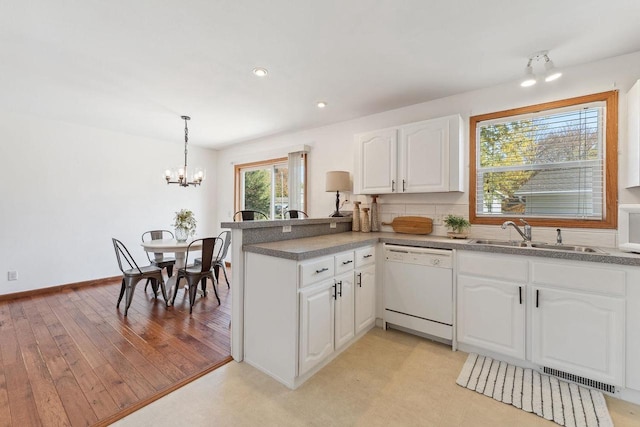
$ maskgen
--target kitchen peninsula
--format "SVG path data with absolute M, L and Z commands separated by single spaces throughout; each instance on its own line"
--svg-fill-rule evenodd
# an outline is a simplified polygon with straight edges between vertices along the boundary
M 640 332 L 640 257 L 608 248 L 602 254 L 488 245 L 436 236 L 420 236 L 385 232 L 371 233 L 351 233 L 349 218 L 318 219 L 229 223 L 221 224 L 234 232 L 234 242 L 232 262 L 234 266 L 232 340 L 234 360 L 245 360 L 292 388 L 297 387 L 372 326 L 373 322 L 328 352 L 304 341 L 315 331 L 305 327 L 305 301 L 314 301 L 307 293 L 312 289 L 329 293 L 338 308 L 340 290 L 335 284 L 367 267 L 366 263 L 358 266 L 358 254 L 368 254 L 375 261 L 373 271 L 375 317 L 379 326 L 383 323 L 382 296 L 384 263 L 382 244 L 391 244 L 453 250 L 455 256 L 453 305 L 457 309 L 454 339 L 461 350 L 480 352 L 525 366 L 550 367 L 604 382 L 620 392 L 618 397 L 638 402 L 640 393 L 640 344 L 636 338 Z M 477 330 L 478 326 L 487 327 L 472 301 L 493 298 L 496 312 L 516 313 L 507 326 Z M 279 354 L 276 360 L 251 360 L 251 353 L 259 341 L 259 347 L 269 342 L 268 351 Z M 260 323 L 260 334 L 256 335 L 244 327 L 247 320 L 255 324 Z M 341 330 L 337 327 L 338 317 L 332 318 L 336 344 Z M 559 332 L 572 335 L 569 339 L 550 339 Z M 577 315 L 572 319 L 563 319 L 565 311 Z M 272 336 L 263 336 L 265 330 L 278 331 Z M 309 271 L 321 275 L 317 280 L 308 275 Z M 338 271 L 344 263 L 349 272 Z M 554 364 L 554 359 L 565 360 L 561 365 Z M 562 340 L 572 347 L 558 346 Z M 304 352 L 305 348 L 314 350 L 311 355 Z M 510 286 L 511 273 L 516 286 Z

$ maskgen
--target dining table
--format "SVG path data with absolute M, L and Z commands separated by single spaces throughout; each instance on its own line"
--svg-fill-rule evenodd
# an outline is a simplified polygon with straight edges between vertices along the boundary
M 180 268 L 184 268 L 186 264 L 186 255 L 187 249 L 192 242 L 198 239 L 192 239 L 185 241 L 179 241 L 175 239 L 158 239 L 142 242 L 141 244 L 145 251 L 153 253 L 155 259 L 162 259 L 162 253 L 174 253 L 176 261 L 175 266 L 175 273 L 167 280 L 168 296 L 169 305 L 172 300 L 174 293 L 178 291 L 177 283 L 177 272 Z M 200 241 L 191 245 L 191 250 L 199 250 L 202 246 L 202 242 Z

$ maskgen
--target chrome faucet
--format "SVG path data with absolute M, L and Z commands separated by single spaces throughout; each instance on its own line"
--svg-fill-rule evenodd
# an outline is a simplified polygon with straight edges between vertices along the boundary
M 524 225 L 523 230 L 524 228 L 524 232 L 512 221 L 505 221 L 502 225 L 502 229 L 506 229 L 509 225 L 513 226 L 518 233 L 520 234 L 524 241 L 530 242 L 532 238 L 531 226 L 524 219 L 520 219 L 520 220 Z

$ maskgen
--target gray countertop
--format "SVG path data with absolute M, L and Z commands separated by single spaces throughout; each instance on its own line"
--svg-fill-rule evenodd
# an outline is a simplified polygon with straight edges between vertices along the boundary
M 243 251 L 299 261 L 350 250 L 380 242 L 385 243 L 440 249 L 454 249 L 517 255 L 523 255 L 572 260 L 635 266 L 640 266 L 640 255 L 623 252 L 613 248 L 600 248 L 607 253 L 566 252 L 554 250 L 472 244 L 469 239 L 463 240 L 454 240 L 446 237 L 426 235 L 417 235 L 383 232 L 362 233 L 357 231 L 343 233 L 266 243 L 243 245 Z

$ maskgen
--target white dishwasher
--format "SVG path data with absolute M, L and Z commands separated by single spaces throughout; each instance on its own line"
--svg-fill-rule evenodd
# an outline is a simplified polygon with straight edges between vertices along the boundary
M 384 303 L 384 328 L 394 325 L 451 341 L 453 337 L 453 287 L 452 250 L 435 249 L 385 244 Z

